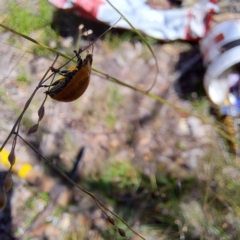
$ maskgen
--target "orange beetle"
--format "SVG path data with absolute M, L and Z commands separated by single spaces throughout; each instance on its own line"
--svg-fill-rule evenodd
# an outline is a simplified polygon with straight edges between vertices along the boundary
M 51 88 L 45 92 L 48 95 L 53 99 L 58 101 L 65 102 L 69 102 L 73 101 L 77 99 L 84 93 L 87 88 L 89 84 L 90 79 L 91 69 L 93 59 L 93 55 L 88 52 L 84 60 L 81 59 L 80 52 L 81 48 L 78 52 L 74 51 L 78 60 L 77 65 L 74 67 L 69 68 L 69 70 L 65 71 L 59 71 L 59 69 L 52 68 L 51 70 L 62 75 L 62 78 L 56 81 L 51 85 L 50 86 Z M 45 85 L 44 87 L 50 87 Z
M 88 52 L 84 60 L 82 60 L 80 54 L 83 50 L 80 48 L 78 52 L 74 51 L 78 60 L 77 66 L 73 67 L 66 71 L 61 71 L 52 67 L 51 70 L 56 73 L 62 74 L 62 78 L 56 81 L 50 85 L 42 85 L 42 87 L 52 87 L 44 93 L 48 95 L 55 100 L 63 102 L 69 102 L 73 101 L 77 99 L 84 93 L 87 88 L 89 84 L 92 64 L 93 60 L 93 55 Z M 90 44 L 93 48 L 93 43 L 95 42 L 105 34 L 117 24 L 122 18 L 121 16 L 115 24 L 108 29 L 98 37 L 95 41 Z

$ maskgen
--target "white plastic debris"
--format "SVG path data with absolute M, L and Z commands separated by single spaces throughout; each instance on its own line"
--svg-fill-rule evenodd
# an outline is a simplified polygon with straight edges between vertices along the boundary
M 234 19 L 222 22 L 214 26 L 204 37 L 200 43 L 200 46 L 203 58 L 204 65 L 206 66 L 206 72 L 204 78 L 204 86 L 210 100 L 215 104 L 219 106 L 222 114 L 227 115 L 235 116 L 240 115 L 240 19 Z
M 240 78 L 240 74 L 238 73 L 233 73 L 235 72 L 231 73 L 228 75 L 228 87 L 230 88 L 232 88 L 239 82 Z
M 135 28 L 148 35 L 157 39 L 166 40 L 166 41 L 179 39 L 196 41 L 203 37 L 208 29 L 211 21 L 211 16 L 219 10 L 217 4 L 217 0 L 200 0 L 193 8 L 185 9 L 177 9 L 161 10 L 150 7 L 145 0 L 111 0 L 110 2 L 128 19 Z M 121 17 L 105 0 L 48 0 L 58 8 L 63 9 L 71 10 L 86 18 L 97 21 L 103 22 L 111 26 Z M 127 22 L 122 19 L 114 26 L 120 28 L 131 29 Z

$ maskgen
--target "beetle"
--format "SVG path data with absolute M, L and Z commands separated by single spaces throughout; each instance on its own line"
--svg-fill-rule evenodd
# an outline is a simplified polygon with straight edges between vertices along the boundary
M 91 45 L 95 42 L 105 34 L 117 24 L 122 18 L 121 16 L 114 25 L 109 28 L 103 33 L 93 42 L 85 49 L 80 48 L 79 51 L 74 51 L 77 58 L 77 65 L 68 69 L 67 71 L 61 71 L 52 67 L 51 68 L 52 72 L 62 75 L 62 78 L 61 78 L 50 85 L 42 85 L 42 87 L 51 87 L 45 93 L 53 99 L 62 102 L 70 102 L 75 100 L 79 98 L 86 90 L 89 84 L 92 66 L 93 59 L 93 55 L 87 51 L 87 55 L 83 61 L 80 54 L 85 50 Z
M 77 59 L 77 65 L 69 68 L 67 71 L 61 71 L 52 67 L 51 66 L 51 71 L 58 74 L 62 75 L 62 77 L 49 86 L 48 85 L 44 85 L 44 87 L 50 87 L 50 89 L 45 92 L 48 95 L 53 99 L 62 102 L 70 102 L 75 100 L 79 98 L 86 90 L 89 84 L 93 59 L 93 55 L 88 52 L 87 50 L 87 54 L 84 60 L 83 61 L 80 55 L 81 49 L 78 50 L 80 51 L 73 51 L 76 55 Z

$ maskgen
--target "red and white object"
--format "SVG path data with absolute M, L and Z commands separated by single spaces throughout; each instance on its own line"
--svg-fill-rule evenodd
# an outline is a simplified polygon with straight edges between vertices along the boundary
M 233 74 L 238 75 L 236 64 L 240 64 L 240 19 L 231 20 L 225 21 L 214 26 L 202 40 L 200 43 L 200 46 L 203 57 L 203 62 L 207 69 L 204 78 L 204 86 L 207 93 L 209 97 L 212 102 L 218 105 L 222 105 L 227 98 L 230 91 L 232 79 Z
M 179 39 L 196 41 L 203 37 L 208 29 L 211 21 L 211 16 L 218 11 L 217 0 L 201 0 L 190 9 L 178 9 L 160 10 L 152 8 L 146 3 L 146 0 L 111 0 L 110 2 L 128 19 L 135 28 L 148 35 L 157 39 L 166 40 L 166 41 Z M 89 19 L 103 22 L 111 26 L 120 18 L 119 14 L 104 0 L 48 0 L 58 8 L 71 10 L 76 12 L 80 15 Z M 122 19 L 114 26 L 120 28 L 131 29 L 127 22 Z

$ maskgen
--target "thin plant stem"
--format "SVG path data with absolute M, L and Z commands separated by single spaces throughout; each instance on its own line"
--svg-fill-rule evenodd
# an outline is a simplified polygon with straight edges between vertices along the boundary
M 228 140 L 233 143 L 236 143 L 236 140 L 227 133 L 221 129 L 219 127 L 209 123 L 201 116 L 197 115 L 185 110 L 185 109 L 178 107 L 173 103 L 170 102 L 154 94 L 150 94 L 149 91 L 145 91 L 125 83 L 122 81 L 95 68 L 92 68 L 93 71 L 105 77 L 109 81 L 111 81 L 117 84 L 124 86 L 133 90 L 141 93 L 157 101 L 165 104 L 189 116 L 194 116 L 200 119 L 203 123 L 211 125 L 220 135 Z M 54 52 L 63 57 L 69 60 L 73 58 L 67 55 L 66 55 L 55 49 L 53 49 L 29 37 L 10 28 L 0 23 L 0 27 L 1 27 L 22 37 L 38 45 L 43 48 L 47 49 L 50 51 Z M 128 21 L 125 17 L 124 19 L 128 22 Z M 2 149 L 1 147 L 0 152 Z M 73 61 L 75 61 L 74 58 Z
M 56 50 L 47 46 L 40 42 L 26 35 L 15 30 L 0 23 L 0 27 L 1 27 L 11 32 L 28 40 L 40 46 L 41 47 L 46 49 L 50 51 L 55 53 L 56 54 L 61 55 L 62 57 L 70 59 L 70 57 L 69 56 L 59 52 L 59 51 Z
M 13 127 L 8 136 L 4 142 L 0 149 L 0 153 L 2 151 L 6 144 L 9 140 L 11 136 L 15 131 L 16 128 L 20 123 L 24 114 L 28 108 L 31 102 L 39 88 L 41 88 L 42 83 L 45 79 L 50 70 L 50 68 L 49 68 L 44 75 L 30 97 L 27 101 L 25 105 L 23 110 L 16 121 Z M 58 58 L 58 55 L 57 55 L 53 63 L 52 62 L 52 66 L 54 65 Z M 54 75 L 52 73 L 51 75 L 48 79 L 52 76 Z
M 108 218 L 108 214 L 105 211 L 106 211 L 110 213 L 118 219 L 128 227 L 129 229 L 130 230 L 142 239 L 145 240 L 145 238 L 138 233 L 131 227 L 130 227 L 126 221 L 125 221 L 120 217 L 112 211 L 105 207 L 103 203 L 99 200 L 91 193 L 80 186 L 65 174 L 59 169 L 50 161 L 42 155 L 29 143 L 18 133 L 16 132 L 12 133 L 15 134 L 38 155 L 48 164 L 55 170 L 70 183 L 91 197 Z M 104 212 L 103 209 L 105 210 Z
M 12 135 L 15 134 L 14 139 L 12 145 L 12 151 L 14 151 L 16 146 L 17 138 L 18 137 L 26 144 L 36 153 L 42 158 L 54 169 L 60 174 L 69 182 L 91 197 L 102 211 L 108 217 L 107 211 L 108 212 L 110 213 L 122 222 L 134 233 L 142 239 L 144 239 L 142 236 L 133 229 L 121 218 L 116 214 L 104 206 L 104 204 L 99 201 L 94 195 L 83 188 L 77 184 L 60 170 L 47 159 L 43 156 L 32 146 L 23 138 L 21 136 L 19 133 L 20 124 L 24 114 L 28 108 L 32 101 L 37 91 L 42 87 L 44 82 L 53 76 L 52 80 L 50 81 L 53 81 L 56 74 L 57 73 L 53 73 L 47 78 L 46 78 L 49 72 L 50 72 L 58 58 L 58 55 L 57 55 L 51 66 L 46 72 L 33 92 L 27 101 L 25 105 L 23 110 L 16 121 L 12 129 L 0 149 L 1 152 L 4 147 L 9 140 Z M 46 95 L 41 106 L 43 106 L 47 98 L 47 96 Z M 12 164 L 9 171 L 11 171 L 12 167 L 13 164 Z M 74 58 L 71 58 L 68 62 L 69 62 Z
M 192 116 L 196 117 L 201 120 L 204 124 L 207 124 L 211 126 L 217 132 L 223 137 L 233 143 L 237 143 L 236 139 L 235 139 L 223 130 L 221 129 L 217 126 L 208 122 L 203 116 L 198 115 L 179 107 L 173 103 L 169 102 L 169 101 L 154 94 L 148 92 L 139 88 L 133 86 L 122 81 L 103 72 L 97 69 L 95 69 L 93 68 L 94 71 L 99 74 L 100 77 L 103 77 L 109 81 L 116 83 L 119 85 L 126 87 L 140 93 L 153 99 L 157 101 L 167 105 L 172 108 L 188 116 Z
M 194 116 L 200 119 L 203 123 L 211 125 L 220 135 L 230 141 L 230 142 L 238 144 L 236 140 L 223 130 L 219 128 L 219 127 L 209 123 L 204 119 L 204 117 L 197 115 L 185 110 L 182 108 L 178 107 L 174 104 L 154 94 L 149 94 L 149 92 L 152 88 L 156 82 L 156 78 L 150 89 L 146 91 L 143 90 L 130 85 L 125 83 L 120 80 L 109 75 L 104 73 L 98 69 L 92 68 L 93 71 L 98 73 L 103 76 L 105 76 L 108 80 L 129 88 L 133 90 L 141 93 L 155 100 L 163 103 L 183 113 L 185 113 L 190 116 Z M 31 38 L 28 36 L 10 28 L 0 23 L 0 27 L 1 27 L 34 43 L 38 45 L 43 48 L 44 48 L 61 56 L 67 59 L 72 59 L 70 56 L 66 55 L 55 49 L 49 47 L 36 40 Z M 135 31 L 143 40 L 146 44 L 150 47 L 148 43 L 146 41 L 141 33 L 136 29 L 135 30 Z M 127 21 L 130 26 L 134 29 L 134 27 L 119 11 L 119 13 L 125 21 Z M 107 0 L 106 1 L 114 8 L 114 6 Z M 151 48 L 150 49 L 151 53 L 155 56 L 155 55 Z M 3 148 L 4 147 L 0 147 L 0 153 Z M 8 141 L 11 135 L 10 133 L 10 135 L 6 142 Z M 156 64 L 157 69 L 158 69 L 158 65 Z M 114 10 L 118 11 L 117 9 Z M 155 58 L 156 61 L 156 56 Z M 5 142 L 4 145 L 6 144 Z
M 154 52 L 149 44 L 146 40 L 145 38 L 139 30 L 134 27 L 131 23 L 117 8 L 108 0 L 106 0 L 111 7 L 121 16 L 121 18 L 125 20 L 136 34 L 139 36 L 146 45 L 150 51 L 155 61 L 156 69 L 156 75 L 153 82 L 148 90 L 146 90 L 146 92 L 150 92 L 155 85 L 160 71 L 159 69 L 158 62 L 157 58 Z

